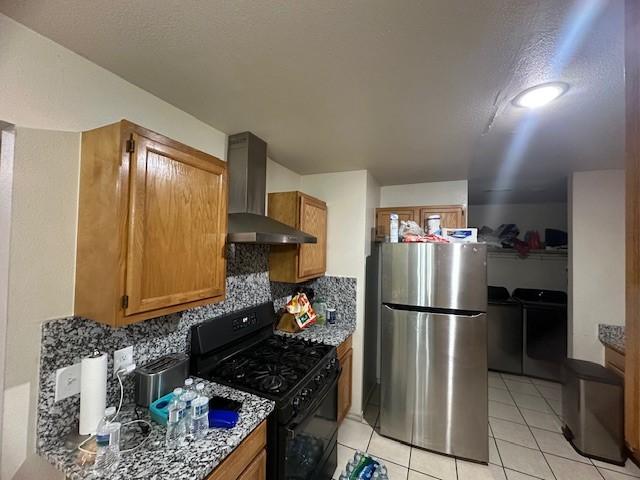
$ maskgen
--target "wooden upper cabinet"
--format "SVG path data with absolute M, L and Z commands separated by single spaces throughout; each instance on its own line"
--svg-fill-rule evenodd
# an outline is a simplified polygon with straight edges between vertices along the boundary
M 401 207 L 397 208 L 380 208 L 376 209 L 376 236 L 382 239 L 390 235 L 390 215 L 395 212 L 399 217 L 399 221 L 408 221 L 410 220 L 418 222 L 418 218 L 416 214 L 416 210 L 412 207 Z
M 298 274 L 300 278 L 304 278 L 314 276 L 322 276 L 326 270 L 326 243 L 327 221 L 327 208 L 325 203 L 312 197 L 305 195 L 300 195 L 299 229 L 316 237 L 318 242 L 315 244 L 304 244 L 300 245 L 298 268 Z
M 465 228 L 467 225 L 464 207 L 461 205 L 447 205 L 445 206 L 432 206 L 420 207 L 419 223 L 426 231 L 428 216 L 437 214 L 441 216 L 441 228 Z
M 395 213 L 399 215 L 399 221 L 406 221 L 411 220 L 417 222 L 426 232 L 427 220 L 430 215 L 440 214 L 441 218 L 441 228 L 462 228 L 467 227 L 465 209 L 463 205 L 440 205 L 438 206 L 420 206 L 392 207 L 376 208 L 376 236 L 377 240 L 384 240 L 389 235 L 390 219 L 390 214 Z
M 287 192 L 270 193 L 268 203 L 268 216 L 299 230 L 317 237 L 317 244 L 287 245 L 277 245 L 271 246 L 269 260 L 270 280 L 291 283 L 297 283 L 305 281 L 324 275 L 326 270 L 327 210 L 326 203 L 318 199 L 297 191 Z
M 116 124 L 82 133 L 82 146 L 76 279 L 75 314 L 114 326 L 124 325 L 197 306 L 223 300 L 225 292 L 225 247 L 227 208 L 227 181 L 226 166 L 223 161 L 123 120 Z

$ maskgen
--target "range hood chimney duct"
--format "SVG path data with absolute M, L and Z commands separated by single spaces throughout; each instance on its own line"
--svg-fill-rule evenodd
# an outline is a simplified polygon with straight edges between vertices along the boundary
M 317 243 L 316 237 L 295 229 L 285 224 L 265 216 L 266 174 L 267 143 L 249 131 L 228 136 L 228 144 L 227 165 L 229 177 L 228 233 L 227 238 L 227 243 L 290 244 Z

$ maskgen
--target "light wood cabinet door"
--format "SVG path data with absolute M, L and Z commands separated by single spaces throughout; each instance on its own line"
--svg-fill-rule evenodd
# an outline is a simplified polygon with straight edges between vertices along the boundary
M 225 263 L 224 250 L 227 226 L 227 179 L 226 162 L 124 120 L 115 124 L 82 133 L 74 314 L 116 327 L 223 300 L 225 291 Z
M 268 200 L 268 216 L 283 223 L 317 237 L 317 244 L 287 245 L 271 245 L 269 259 L 269 276 L 272 281 L 291 283 L 298 283 L 322 276 L 326 270 L 327 228 L 327 219 L 328 215 L 326 203 L 318 199 L 298 191 L 269 193 Z
M 399 221 L 418 221 L 416 210 L 412 207 L 399 207 L 397 208 L 378 208 L 376 211 L 376 236 L 379 240 L 383 240 L 390 235 L 390 215 L 395 212 L 399 217 Z
M 225 169 L 190 154 L 141 136 L 134 134 L 136 148 L 132 158 L 130 178 L 130 206 L 126 290 L 128 297 L 127 315 L 222 295 L 224 291 L 225 279 L 224 257 L 226 210 L 215 207 L 225 203 Z
M 300 195 L 300 208 L 299 229 L 316 237 L 318 242 L 315 244 L 304 244 L 299 246 L 298 274 L 300 278 L 321 275 L 326 271 L 326 248 L 327 226 L 327 208 L 325 203 L 306 195 Z
M 261 452 L 253 461 L 244 471 L 238 478 L 238 480 L 266 480 L 266 451 L 262 450 Z
M 348 337 L 337 349 L 338 360 L 342 369 L 338 382 L 338 422 L 340 423 L 346 416 L 350 409 L 352 401 L 352 361 L 353 357 L 352 338 Z
M 265 449 L 267 441 L 267 420 L 265 420 L 239 444 L 234 451 L 206 477 L 206 480 L 266 480 L 266 453 Z
M 436 206 L 420 207 L 420 217 L 419 223 L 424 230 L 427 231 L 427 220 L 430 215 L 435 215 L 437 214 L 441 216 L 441 228 L 465 228 L 467 225 L 464 207 L 461 205 L 450 205 L 446 206 Z

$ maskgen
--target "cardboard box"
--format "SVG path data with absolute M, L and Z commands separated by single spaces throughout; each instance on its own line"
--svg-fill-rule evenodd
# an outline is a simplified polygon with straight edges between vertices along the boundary
M 477 236 L 478 228 L 442 228 L 442 236 L 448 240 L 453 243 L 477 243 Z

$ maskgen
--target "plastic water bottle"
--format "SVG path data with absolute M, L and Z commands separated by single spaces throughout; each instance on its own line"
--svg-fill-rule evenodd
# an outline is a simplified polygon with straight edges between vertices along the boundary
M 392 243 L 399 243 L 399 217 L 397 213 L 390 213 L 390 236 L 389 241 Z
M 197 439 L 201 439 L 205 437 L 209 427 L 208 413 L 209 411 L 209 399 L 204 394 L 204 384 L 198 384 L 196 388 L 197 394 L 197 398 L 192 403 L 191 415 L 193 435 Z
M 177 448 L 184 445 L 186 436 L 186 424 L 185 419 L 186 409 L 186 405 L 180 398 L 182 395 L 182 389 L 177 387 L 174 391 L 174 397 L 170 403 L 168 409 L 168 414 L 166 438 L 166 447 L 169 449 Z
M 187 378 L 185 381 L 185 388 L 184 388 L 180 398 L 186 405 L 185 424 L 187 438 L 192 438 L 194 435 L 193 426 L 193 422 L 191 417 L 192 411 L 192 403 L 197 397 L 197 395 L 193 385 L 193 379 Z
M 191 390 L 195 390 L 194 387 L 192 378 L 186 378 L 184 382 L 184 386 L 183 391 L 185 392 Z
M 120 460 L 120 452 L 119 445 L 121 424 L 118 422 L 111 421 L 115 416 L 116 411 L 115 407 L 108 407 L 102 420 L 98 424 L 96 436 L 96 455 L 93 470 L 97 477 L 111 477 L 117 468 Z

